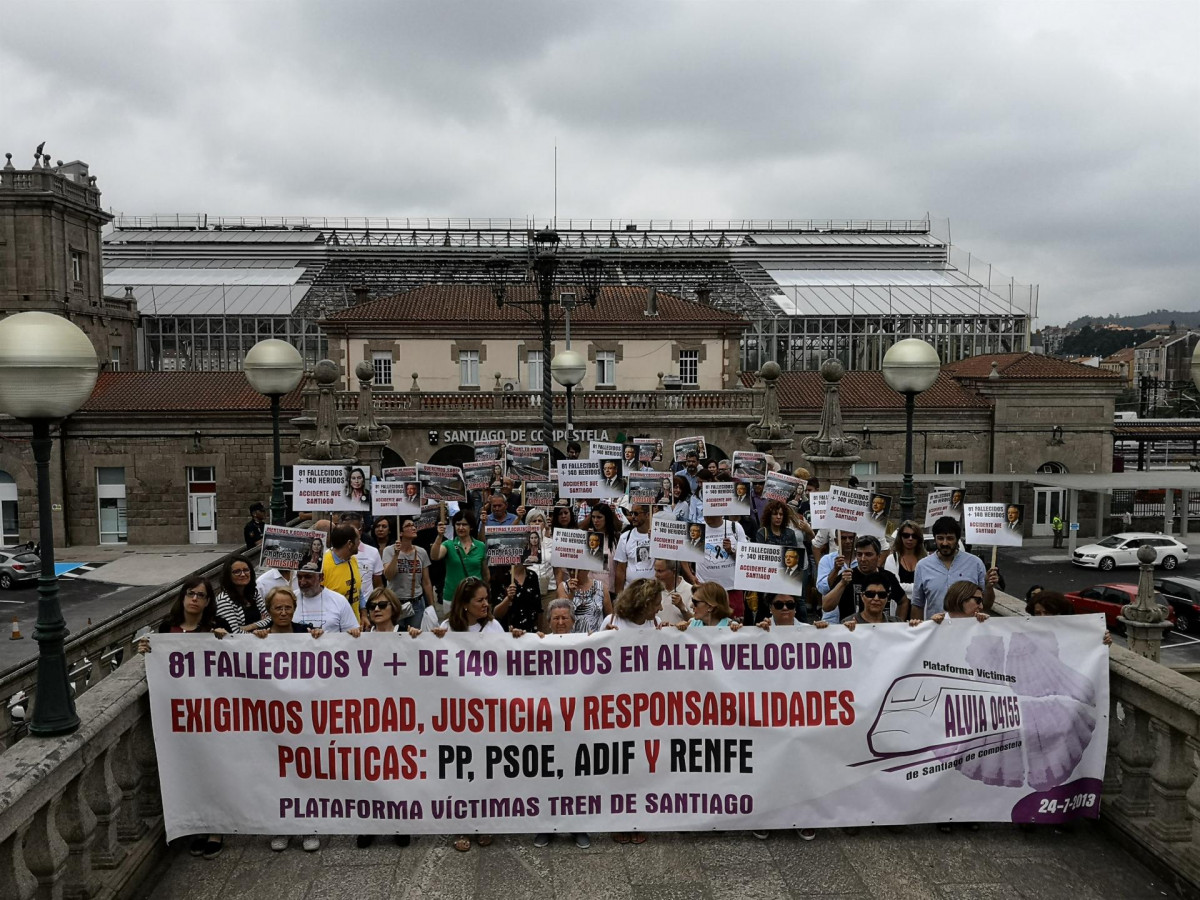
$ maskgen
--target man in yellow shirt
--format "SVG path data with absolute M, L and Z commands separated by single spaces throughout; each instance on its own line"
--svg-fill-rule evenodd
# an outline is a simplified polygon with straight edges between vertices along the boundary
M 361 621 L 359 610 L 359 599 L 362 592 L 362 581 L 358 564 L 355 558 L 359 537 L 355 528 L 350 525 L 339 525 L 331 529 L 329 541 L 330 547 L 323 559 L 322 571 L 325 587 L 344 596 L 349 603 L 356 618 Z

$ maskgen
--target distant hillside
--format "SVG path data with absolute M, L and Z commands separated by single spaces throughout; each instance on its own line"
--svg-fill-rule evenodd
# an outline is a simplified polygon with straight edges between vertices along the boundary
M 1112 315 L 1102 317 L 1092 316 L 1083 316 L 1064 326 L 1069 329 L 1078 329 L 1090 324 L 1095 327 L 1112 324 L 1135 328 L 1158 323 L 1167 324 L 1173 321 L 1181 328 L 1200 327 L 1200 310 L 1187 311 L 1162 309 L 1141 314 L 1120 316 Z

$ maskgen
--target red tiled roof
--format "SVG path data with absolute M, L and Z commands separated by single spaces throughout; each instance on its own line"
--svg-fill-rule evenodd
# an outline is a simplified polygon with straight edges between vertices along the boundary
M 487 285 L 448 284 L 422 286 L 401 294 L 360 304 L 330 315 L 329 322 L 370 321 L 386 320 L 431 323 L 492 322 L 529 324 L 528 309 L 518 309 L 510 303 L 499 309 L 490 289 Z M 586 304 L 579 304 L 571 314 L 572 325 L 592 323 L 647 326 L 657 322 L 722 324 L 744 328 L 748 323 L 734 314 L 659 291 L 657 295 L 658 315 L 655 319 L 644 315 L 649 288 L 629 286 L 606 286 L 601 289 L 595 309 Z M 530 302 L 537 300 L 536 288 L 530 284 L 514 284 L 507 289 L 507 300 Z M 563 311 L 557 307 L 552 311 L 556 320 Z M 583 288 L 574 288 L 580 299 L 584 296 Z M 562 285 L 559 290 L 572 290 L 570 285 Z
M 1119 374 L 1109 371 L 1038 354 L 1019 352 L 1000 354 L 984 354 L 945 365 L 942 372 L 957 378 L 974 379 L 984 379 L 990 376 L 993 362 L 997 362 L 999 375 L 1004 378 L 1041 379 L 1091 379 L 1108 380 L 1120 378 Z
M 252 389 L 243 372 L 105 372 L 100 375 L 92 394 L 82 408 L 83 412 L 204 412 L 270 410 L 270 400 Z M 281 398 L 281 409 L 298 411 L 303 405 L 301 393 L 306 384 L 307 378 L 295 390 Z
M 904 397 L 888 386 L 880 371 L 850 371 L 840 381 L 840 394 L 843 413 L 858 410 L 904 410 Z M 824 401 L 823 379 L 817 371 L 783 372 L 777 383 L 780 405 L 783 410 L 820 411 Z M 943 371 L 930 389 L 916 396 L 915 402 L 917 409 L 990 409 L 988 401 L 964 387 Z M 743 374 L 743 383 L 751 387 L 755 381 L 754 373 Z

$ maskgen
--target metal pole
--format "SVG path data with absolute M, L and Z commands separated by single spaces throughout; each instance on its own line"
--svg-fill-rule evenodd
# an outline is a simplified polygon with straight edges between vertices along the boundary
M 901 516 L 903 521 L 912 520 L 915 502 L 913 474 L 913 425 L 915 406 L 915 393 L 908 391 L 905 395 L 906 425 L 905 440 L 905 458 L 902 488 L 900 496 Z
M 551 317 L 552 285 L 549 278 L 542 278 L 541 282 L 542 322 L 543 357 L 542 370 L 543 442 L 547 448 L 549 459 L 549 464 L 553 466 L 553 407 L 551 365 Z
M 33 735 L 52 736 L 74 732 L 80 724 L 71 692 L 64 646 L 66 627 L 58 597 L 58 581 L 55 571 L 54 543 L 49 467 L 52 449 L 49 419 L 34 419 L 32 447 L 36 464 L 39 511 L 39 530 L 41 569 L 38 585 L 38 615 L 33 636 L 39 645 L 37 673 L 37 687 L 29 730 Z
M 286 524 L 286 511 L 284 501 L 280 443 L 280 428 L 279 419 L 281 399 L 279 395 L 270 395 L 273 433 L 273 472 L 271 502 L 271 523 L 276 526 L 282 526 Z

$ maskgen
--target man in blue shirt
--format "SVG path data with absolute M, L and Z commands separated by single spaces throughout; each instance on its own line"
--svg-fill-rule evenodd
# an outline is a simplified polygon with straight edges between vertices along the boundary
M 479 532 L 480 538 L 484 537 L 488 526 L 511 526 L 517 524 L 518 515 L 524 516 L 524 507 L 518 507 L 517 513 L 508 512 L 508 502 L 502 493 L 492 494 L 488 501 L 488 515 L 480 522 Z
M 844 566 L 857 567 L 857 561 L 855 551 L 856 533 L 841 530 L 838 534 L 839 550 L 837 554 L 827 553 L 820 560 L 817 572 L 817 590 L 823 596 L 831 591 L 830 583 L 836 581 Z
M 983 610 L 989 613 L 994 603 L 994 588 L 999 580 L 998 568 L 985 569 L 982 560 L 960 548 L 961 527 L 957 519 L 944 515 L 934 523 L 932 530 L 938 551 L 918 561 L 914 574 L 914 583 L 911 602 L 913 617 L 928 619 L 944 611 L 944 599 L 949 586 L 960 580 L 971 581 L 983 590 Z

